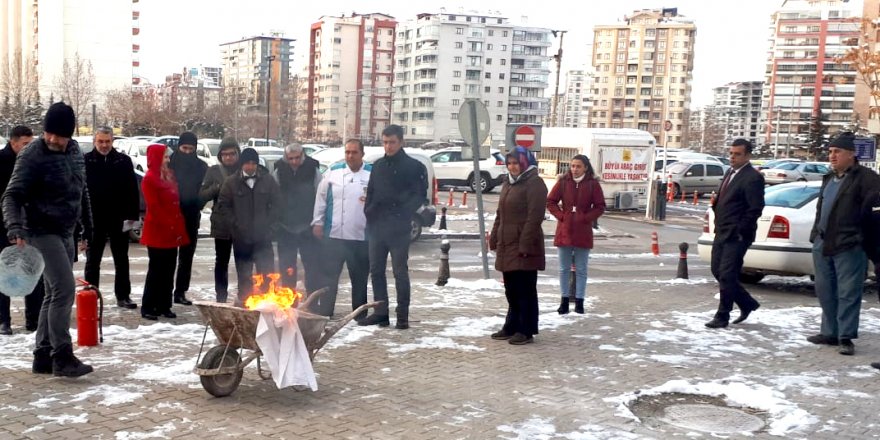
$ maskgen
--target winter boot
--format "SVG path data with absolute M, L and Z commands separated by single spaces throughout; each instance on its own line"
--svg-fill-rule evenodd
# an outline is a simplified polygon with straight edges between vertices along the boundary
M 53 375 L 57 376 L 70 377 L 79 377 L 89 373 L 93 372 L 93 367 L 82 363 L 73 353 L 71 346 L 66 346 L 57 352 L 52 358 Z
M 33 352 L 34 356 L 32 367 L 32 372 L 35 374 L 53 374 L 53 366 L 51 354 L 51 347 L 44 347 L 37 349 Z
M 576 298 L 575 303 L 575 312 L 579 314 L 583 314 L 585 313 L 584 308 L 584 299 L 582 298 Z
M 570 301 L 569 297 L 563 297 L 562 296 L 560 305 L 557 311 L 560 315 L 568 314 L 569 312 L 569 305 Z

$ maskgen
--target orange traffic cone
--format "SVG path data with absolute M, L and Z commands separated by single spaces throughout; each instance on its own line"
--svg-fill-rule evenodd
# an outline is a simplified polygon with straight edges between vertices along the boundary
M 652 240 L 651 244 L 651 248 L 653 255 L 658 256 L 660 255 L 659 247 L 658 236 L 657 232 L 652 232 L 651 240 Z
M 460 207 L 465 208 L 467 207 L 467 195 L 468 195 L 467 191 L 463 191 L 462 195 L 462 199 Z
M 714 206 L 716 201 L 716 195 L 714 191 L 711 193 L 710 200 L 710 206 Z
M 447 204 L 448 207 L 452 207 L 454 203 L 453 201 L 454 197 L 454 189 L 452 188 L 449 189 L 449 194 Z
M 693 200 L 693 205 L 698 205 L 698 192 L 696 191 L 694 191 Z
M 682 190 L 681 195 L 680 203 L 685 203 L 685 199 L 686 195 L 685 191 Z

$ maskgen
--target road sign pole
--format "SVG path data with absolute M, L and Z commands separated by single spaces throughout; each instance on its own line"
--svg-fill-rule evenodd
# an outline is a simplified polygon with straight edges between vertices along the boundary
M 479 164 L 480 160 L 480 136 L 478 130 L 476 105 L 474 100 L 469 100 L 468 103 L 470 110 L 471 125 L 470 142 L 472 150 L 472 156 L 474 171 L 473 177 L 476 194 L 481 247 L 482 261 L 484 279 L 489 279 L 488 258 L 488 247 L 485 238 L 486 232 L 484 210 L 481 181 L 482 181 Z

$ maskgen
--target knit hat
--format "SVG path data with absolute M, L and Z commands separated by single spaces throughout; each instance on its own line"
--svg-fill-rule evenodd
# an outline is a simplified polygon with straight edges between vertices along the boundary
M 45 132 L 51 133 L 60 136 L 70 138 L 74 132 L 76 124 L 75 114 L 73 109 L 62 101 L 52 104 L 47 111 L 44 120 L 43 128 Z
M 179 139 L 178 145 L 190 145 L 196 148 L 198 141 L 197 136 L 191 132 L 184 132 L 180 134 Z
M 251 148 L 246 148 L 248 149 L 243 150 L 240 156 L 240 164 L 244 164 L 248 162 L 252 162 L 259 163 L 259 155 L 257 151 Z
M 225 137 L 221 142 L 219 146 L 218 152 L 228 149 L 235 149 L 236 153 L 240 153 L 240 147 L 237 141 L 234 137 Z
M 855 147 L 854 143 L 855 139 L 855 135 L 851 132 L 844 132 L 839 134 L 836 138 L 829 143 L 829 148 L 834 147 L 846 150 L 855 151 Z

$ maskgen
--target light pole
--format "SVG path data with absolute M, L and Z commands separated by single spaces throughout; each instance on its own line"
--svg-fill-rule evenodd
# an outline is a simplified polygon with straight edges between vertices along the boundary
M 272 63 L 275 59 L 275 55 L 268 55 L 266 59 L 268 66 L 267 90 L 266 99 L 267 110 L 266 117 L 266 145 L 269 146 L 270 130 L 271 94 L 272 67 Z
M 551 30 L 552 35 L 555 37 L 559 36 L 560 40 L 559 47 L 556 55 L 552 57 L 556 62 L 557 66 L 555 90 L 553 98 L 552 115 L 551 119 L 554 127 L 558 127 L 558 115 L 559 87 L 561 68 L 561 64 L 563 52 L 562 46 L 564 37 L 564 34 L 568 31 L 562 30 Z

